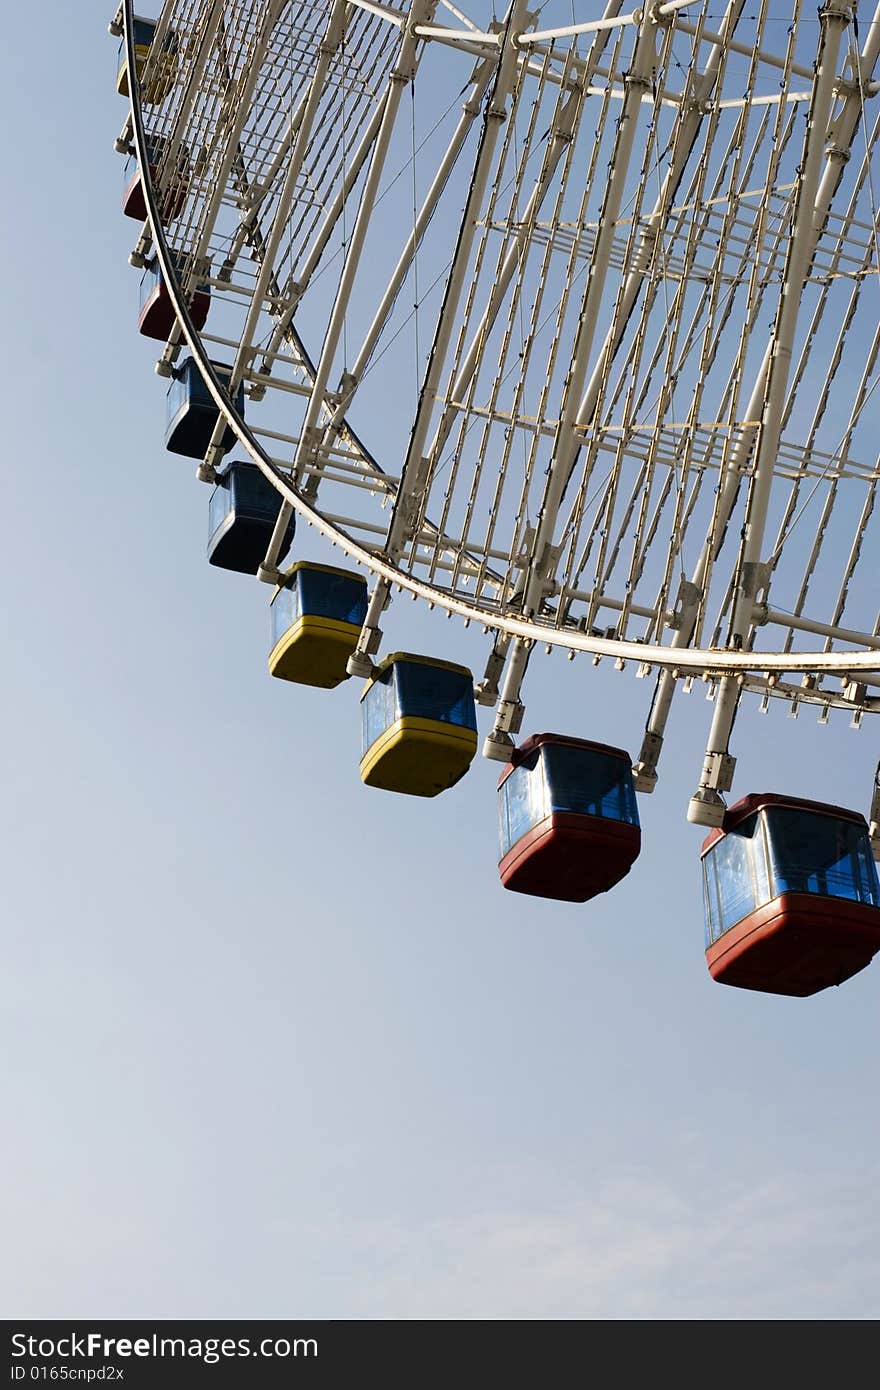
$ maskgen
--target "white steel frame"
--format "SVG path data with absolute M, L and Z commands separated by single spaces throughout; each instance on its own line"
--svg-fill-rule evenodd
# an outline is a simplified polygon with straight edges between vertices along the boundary
M 706 0 L 677 0 L 624 13 L 616 0 L 598 17 L 538 30 L 524 0 L 512 0 L 503 21 L 481 28 L 443 1 L 166 0 L 156 35 L 179 34 L 179 69 L 173 91 L 157 111 L 144 108 L 135 74 L 131 0 L 118 12 L 131 78 L 131 110 L 118 145 L 136 152 L 149 214 L 131 261 L 155 254 L 178 320 L 156 369 L 167 375 L 183 343 L 196 361 L 221 415 L 198 476 L 211 482 L 227 424 L 279 494 L 279 518 L 259 577 L 277 584 L 280 543 L 292 509 L 373 576 L 369 610 L 349 672 L 367 674 L 381 643 L 380 618 L 395 587 L 484 628 L 493 641 L 478 697 L 498 710 L 483 752 L 506 759 L 523 719 L 522 687 L 531 653 L 541 644 L 658 672 L 635 777 L 640 791 L 653 789 L 672 697 L 679 683 L 700 677 L 716 694 L 706 756 L 688 817 L 717 825 L 732 781 L 731 728 L 744 691 L 861 715 L 880 709 L 880 625 L 846 621 L 865 555 L 880 467 L 850 454 L 877 385 L 878 330 L 853 389 L 840 372 L 848 331 L 880 273 L 871 159 L 880 126 L 869 104 L 879 91 L 880 7 L 859 27 L 858 3 L 824 0 L 811 64 L 792 36 L 807 9 L 796 0 L 763 0 L 756 45 L 742 39 L 743 0 L 729 0 L 722 22 L 709 28 Z M 472 59 L 460 115 L 338 389 L 331 384 L 383 191 L 403 98 L 433 46 Z M 405 454 L 390 472 L 367 449 L 348 419 L 403 287 L 430 235 L 448 182 L 467 160 L 470 169 Z M 829 618 L 806 611 L 825 558 L 824 535 L 854 485 L 865 490 Z M 177 226 L 161 224 L 163 171 L 154 186 L 145 156 L 148 120 L 167 135 L 167 171 L 185 148 L 193 153 L 194 191 Z M 811 354 L 833 293 L 851 294 L 802 445 L 789 432 L 794 403 L 809 392 Z M 825 500 L 792 610 L 770 600 L 778 563 L 818 488 Z M 196 333 L 187 308 L 188 288 L 206 273 L 216 294 L 239 307 L 238 328 Z M 245 421 L 231 403 L 240 382 L 256 404 L 270 391 L 302 404 L 293 432 Z M 342 254 L 316 359 L 297 323 L 315 283 Z M 700 413 L 737 294 L 744 295 L 738 346 L 711 416 Z M 817 447 L 832 392 L 845 383 L 849 414 L 838 450 Z M 537 341 L 555 315 L 544 386 L 530 411 L 523 392 Z M 318 502 L 340 490 L 391 504 L 384 517 L 350 516 Z M 522 324 L 528 273 L 538 287 L 521 342 L 522 383 L 508 387 L 518 309 Z M 504 440 L 496 469 L 461 464 L 471 430 L 489 445 Z M 793 15 L 788 41 L 770 52 L 765 17 L 774 4 Z M 571 155 L 586 120 L 598 122 L 587 179 Z M 683 566 L 689 523 L 704 514 L 704 543 L 687 579 Z M 568 210 L 579 179 L 602 194 L 573 220 Z M 690 411 L 676 406 L 676 383 L 686 361 L 693 364 Z M 523 444 L 519 503 L 509 492 L 513 439 Z M 743 531 L 727 574 L 718 572 L 739 507 Z M 666 549 L 650 602 L 642 591 L 664 533 Z M 562 258 L 568 266 L 556 303 L 539 306 Z M 729 96 L 728 65 L 745 62 L 743 96 Z M 226 390 L 212 363 L 218 347 L 233 356 Z M 754 355 L 758 324 L 774 317 L 762 359 Z M 824 638 L 821 650 L 794 650 L 799 633 Z M 662 295 L 667 297 L 669 333 L 656 336 Z M 497 349 L 500 368 L 487 391 L 486 360 Z M 779 80 L 776 93 L 760 90 L 768 70 Z M 537 112 L 552 114 L 542 147 Z M 793 179 L 778 176 L 800 147 Z M 781 635 L 774 647 L 755 646 L 772 629 Z M 674 125 L 663 148 L 662 112 Z M 702 276 L 703 300 L 688 299 Z

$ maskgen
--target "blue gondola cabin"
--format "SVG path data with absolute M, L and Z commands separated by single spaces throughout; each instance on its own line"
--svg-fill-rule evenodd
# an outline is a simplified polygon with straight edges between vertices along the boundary
M 325 689 L 334 688 L 347 678 L 346 662 L 355 648 L 367 611 L 367 583 L 362 575 L 343 569 L 300 560 L 293 565 L 271 603 L 272 647 L 269 658 L 269 672 L 274 677 Z
M 458 782 L 470 765 L 477 749 L 477 731 L 472 674 L 466 667 L 408 653 L 395 653 L 380 663 L 361 695 L 362 742 L 361 777 L 366 785 L 425 798 L 435 796 Z
M 499 875 L 504 888 L 529 895 L 571 902 L 584 902 L 614 887 L 629 871 L 641 849 L 641 833 L 630 756 L 623 750 L 584 740 L 544 732 L 525 739 L 500 775 L 498 788 L 500 845 Z
M 802 997 L 841 983 L 866 967 L 880 947 L 880 886 L 865 818 L 861 814 L 834 806 L 768 793 L 747 795 L 726 812 L 722 827 L 709 833 L 702 847 L 707 966 L 714 981 L 741 988 Z
M 236 572 L 255 575 L 264 558 L 275 527 L 282 501 L 281 495 L 254 462 L 232 461 L 216 469 L 216 482 L 209 501 L 209 538 L 207 552 L 209 563 Z M 295 532 L 295 512 L 291 514 L 282 543 L 281 554 L 285 554 L 293 540 Z
M 160 53 L 153 55 L 154 42 L 157 26 L 157 20 L 140 16 L 133 16 L 133 34 L 136 77 L 141 86 L 140 97 L 144 104 L 157 104 L 164 100 L 170 91 L 176 75 L 177 38 L 173 30 L 166 31 Z M 118 70 L 116 86 L 118 94 L 128 99 L 130 92 L 125 44 L 124 39 L 120 46 L 120 65 Z
M 176 321 L 176 313 L 157 260 L 155 256 L 146 266 L 141 283 L 140 307 L 138 330 L 141 335 L 164 342 L 168 340 Z M 188 292 L 188 309 L 194 327 L 198 332 L 204 326 L 210 306 L 210 282 L 206 279 L 191 285 Z M 182 279 L 185 268 L 183 262 L 179 261 L 179 269 Z
M 165 445 L 168 450 L 192 458 L 203 459 L 219 418 L 219 411 L 194 359 L 187 356 L 174 371 L 166 398 L 166 422 Z M 230 366 L 214 362 L 213 366 L 222 384 L 228 385 L 231 373 Z M 222 437 L 220 447 L 225 452 L 233 446 L 236 437 L 231 427 L 227 426 Z M 239 415 L 244 416 L 244 386 L 240 383 L 233 403 Z
M 158 205 L 163 224 L 172 221 L 179 216 L 184 206 L 189 183 L 190 165 L 188 150 L 181 143 L 175 156 L 173 171 L 166 167 L 170 142 L 162 136 L 146 134 L 146 143 L 150 181 L 156 190 Z M 147 208 L 141 171 L 136 162 L 128 160 L 128 175 L 122 202 L 123 215 L 141 222 L 147 219 Z

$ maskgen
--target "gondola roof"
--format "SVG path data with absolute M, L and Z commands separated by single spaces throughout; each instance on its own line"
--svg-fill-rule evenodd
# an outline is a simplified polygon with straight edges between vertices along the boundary
M 825 815 L 857 824 L 868 824 L 862 814 L 849 808 L 776 793 L 763 792 L 749 794 L 737 802 L 726 811 L 722 825 L 711 830 L 701 845 L 701 857 L 705 855 L 720 838 L 764 807 L 775 806 Z
M 547 743 L 591 751 L 620 759 L 631 765 L 631 756 L 626 750 L 598 742 L 546 731 L 531 735 L 512 751 L 510 759 L 503 768 L 499 776 L 498 784 L 499 788 L 516 767 L 521 765 L 532 752 Z

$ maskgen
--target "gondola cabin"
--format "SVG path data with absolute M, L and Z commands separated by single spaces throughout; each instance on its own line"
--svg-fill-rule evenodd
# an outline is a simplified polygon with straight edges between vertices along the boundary
M 880 947 L 880 888 L 866 821 L 861 814 L 830 805 L 767 793 L 747 795 L 725 813 L 723 824 L 708 835 L 702 846 L 707 966 L 714 981 L 741 988 L 802 997 L 839 984 L 865 968 Z
M 499 874 L 503 886 L 512 891 L 561 901 L 584 902 L 614 887 L 629 871 L 641 849 L 641 832 L 630 756 L 623 750 L 584 740 L 544 732 L 525 739 L 500 775 L 498 787 L 500 846 Z
M 161 50 L 150 62 L 158 22 L 154 19 L 134 15 L 133 23 L 134 29 L 133 35 L 137 81 L 141 84 L 140 97 L 143 104 L 159 104 L 169 93 L 175 79 L 177 43 L 176 36 L 172 30 L 166 31 Z M 126 98 L 130 96 L 125 40 L 120 43 L 120 65 L 118 70 L 116 87 L 118 94 Z
M 344 569 L 301 561 L 292 566 L 285 583 L 277 592 L 271 604 L 272 647 L 269 658 L 269 671 L 272 676 L 302 684 L 333 689 L 347 678 L 346 663 L 355 648 L 367 611 L 367 582 L 361 575 Z
M 190 167 L 189 155 L 185 146 L 179 146 L 173 162 L 173 170 L 167 167 L 167 156 L 169 152 L 169 142 L 163 136 L 147 134 L 146 143 L 150 180 L 156 192 L 158 206 L 163 223 L 167 223 L 179 216 L 185 203 L 188 187 Z M 122 204 L 123 215 L 141 222 L 147 219 L 147 208 L 141 171 L 136 162 L 129 159 L 126 184 Z
M 165 445 L 168 450 L 192 458 L 203 459 L 219 417 L 219 411 L 194 359 L 187 356 L 174 371 L 166 398 L 166 422 Z M 228 385 L 231 372 L 230 366 L 214 362 L 213 366 L 222 384 Z M 235 442 L 235 434 L 228 425 L 221 439 L 221 448 L 224 452 L 229 450 Z M 240 384 L 236 393 L 234 404 L 239 416 L 244 415 L 244 386 Z
M 216 482 L 209 501 L 209 538 L 207 552 L 209 563 L 236 572 L 255 575 L 264 558 L 275 527 L 282 501 L 281 495 L 254 463 L 232 460 L 216 471 Z M 282 544 L 281 554 L 285 554 L 293 540 L 295 531 L 295 513 L 291 513 Z
M 141 335 L 164 342 L 168 340 L 176 321 L 176 313 L 157 259 L 153 257 L 146 267 L 141 282 L 140 308 L 138 330 Z M 198 332 L 204 326 L 210 305 L 210 284 L 206 279 L 199 283 L 191 284 L 188 294 L 188 309 L 194 327 Z M 187 270 L 181 261 L 178 268 L 182 279 Z
M 458 782 L 471 764 L 478 744 L 472 673 L 466 667 L 407 653 L 395 653 L 380 663 L 361 695 L 362 739 L 361 778 L 367 785 L 410 795 L 432 798 Z

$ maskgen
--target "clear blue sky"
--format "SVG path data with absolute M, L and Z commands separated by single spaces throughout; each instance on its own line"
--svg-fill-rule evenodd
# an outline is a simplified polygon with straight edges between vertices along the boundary
M 7 194 L 3 197 L 4 581 L 2 968 L 0 975 L 3 1141 L 1 1302 L 5 1317 L 609 1319 L 875 1319 L 880 1279 L 878 1068 L 880 964 L 809 1000 L 763 996 L 714 985 L 705 969 L 698 857 L 702 831 L 685 823 L 711 710 L 698 691 L 677 701 L 657 793 L 641 800 L 644 853 L 616 892 L 582 907 L 505 894 L 497 882 L 495 764 L 478 759 L 468 777 L 444 797 L 425 802 L 365 789 L 358 780 L 358 683 L 325 694 L 268 678 L 268 588 L 205 563 L 208 494 L 189 461 L 163 451 L 164 384 L 152 371 L 157 346 L 137 336 L 138 274 L 126 264 L 137 226 L 120 215 L 124 162 L 112 149 L 126 109 L 114 89 L 117 44 L 105 34 L 111 3 L 49 3 L 37 35 L 30 10 L 11 8 L 0 63 Z M 747 706 L 736 725 L 737 791 L 781 790 L 867 809 L 878 746 L 873 720 L 860 731 Z M 651 683 L 557 654 L 531 663 L 526 732 L 552 728 L 638 749 Z M 482 664 L 481 635 L 399 599 L 386 616 L 387 644 Z

